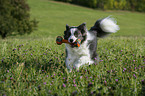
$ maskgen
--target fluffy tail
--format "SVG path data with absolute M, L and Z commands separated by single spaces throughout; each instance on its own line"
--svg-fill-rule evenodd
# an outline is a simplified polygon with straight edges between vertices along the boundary
M 116 23 L 117 23 L 115 19 L 110 17 L 111 16 L 101 19 L 97 20 L 93 27 L 91 27 L 90 31 L 96 31 L 97 33 L 97 37 L 104 37 L 109 34 L 117 32 L 120 28 L 119 27 Z

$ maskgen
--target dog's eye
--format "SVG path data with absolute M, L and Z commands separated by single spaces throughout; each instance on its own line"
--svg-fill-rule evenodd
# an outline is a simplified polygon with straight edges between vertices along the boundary
M 77 36 L 78 38 L 78 32 L 76 30 L 74 34 L 76 38 Z

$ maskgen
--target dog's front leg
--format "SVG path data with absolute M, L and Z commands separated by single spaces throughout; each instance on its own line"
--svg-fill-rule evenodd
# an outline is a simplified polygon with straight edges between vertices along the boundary
M 70 73 L 72 71 L 72 67 L 73 67 L 74 60 L 69 57 L 66 57 L 65 63 L 66 63 L 67 68 L 69 71 Z
M 71 55 L 73 54 L 68 54 L 65 61 L 67 68 L 69 71 L 70 72 L 73 70 L 71 69 L 75 66 L 73 66 L 76 60 L 77 60 L 77 56 L 73 55 L 75 54 Z
M 75 62 L 73 66 L 78 70 L 80 66 L 87 64 L 89 64 L 89 65 L 94 63 L 95 62 L 91 60 L 90 57 L 86 56 L 83 56 L 81 57 L 77 60 Z

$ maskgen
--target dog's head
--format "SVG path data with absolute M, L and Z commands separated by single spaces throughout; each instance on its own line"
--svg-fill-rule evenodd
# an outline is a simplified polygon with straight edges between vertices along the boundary
M 68 40 L 70 43 L 74 43 L 77 39 L 80 39 L 82 44 L 85 40 L 86 38 L 86 31 L 87 33 L 86 24 L 84 23 L 82 24 L 77 27 L 71 27 L 67 25 L 66 26 L 66 30 L 64 32 L 64 39 Z

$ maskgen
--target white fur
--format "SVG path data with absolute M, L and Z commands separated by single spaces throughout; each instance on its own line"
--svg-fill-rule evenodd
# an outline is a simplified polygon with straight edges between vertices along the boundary
M 93 39 L 94 35 L 93 37 L 88 31 L 87 33 L 87 40 L 85 41 L 84 42 L 80 47 L 72 48 L 71 48 L 69 44 L 65 44 L 66 46 L 66 50 L 67 48 L 68 55 L 66 59 L 66 64 L 67 68 L 71 71 L 71 70 L 74 66 L 76 69 L 79 69 L 80 66 L 87 64 L 89 64 L 89 65 L 94 63 L 95 62 L 91 60 L 89 48 L 88 41 Z
M 119 26 L 115 23 L 117 23 L 115 19 L 114 21 L 114 18 L 106 17 L 108 18 L 103 19 L 100 23 L 100 25 L 101 29 L 105 32 L 115 33 L 116 32 L 120 29 Z
M 76 28 L 72 28 L 71 30 L 70 28 L 71 35 L 68 39 L 69 43 L 71 38 L 72 40 L 73 38 L 73 42 L 71 43 L 74 43 L 77 39 L 74 35 L 74 34 L 76 30 Z

